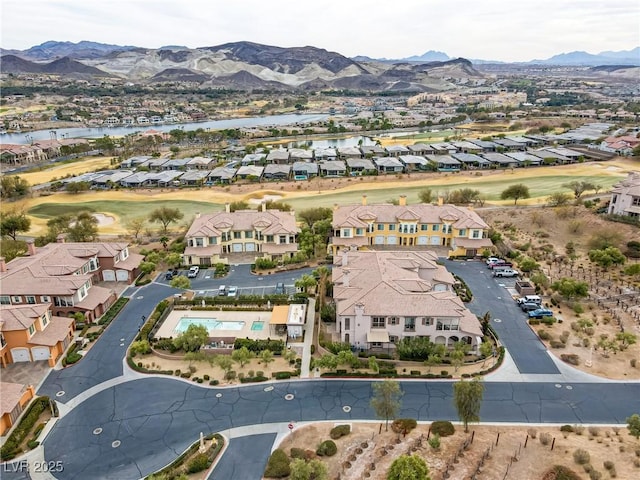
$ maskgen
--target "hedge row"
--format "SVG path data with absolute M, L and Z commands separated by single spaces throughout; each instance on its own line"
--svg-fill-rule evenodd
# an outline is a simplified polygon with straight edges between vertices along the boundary
M 107 311 L 98 322 L 99 325 L 107 325 L 113 320 L 129 301 L 129 298 L 124 297 L 120 297 Z
M 13 459 L 18 454 L 22 452 L 20 445 L 28 435 L 44 410 L 49 407 L 50 401 L 49 397 L 43 396 L 35 399 L 28 408 L 20 422 L 0 449 L 0 459 L 4 461 Z
M 479 376 L 483 376 L 492 372 L 498 369 L 502 364 L 504 360 L 505 353 L 505 349 L 502 345 L 499 349 L 498 361 L 493 365 L 487 369 L 477 372 L 473 374 L 463 374 L 462 377 L 467 378 L 471 376 L 477 377 Z
M 443 371 L 439 374 L 428 373 L 421 376 L 392 373 L 376 373 L 378 374 L 363 372 L 348 372 L 345 370 L 337 370 L 334 372 L 328 372 L 321 374 L 321 377 L 340 377 L 363 378 L 413 378 L 436 379 L 449 379 L 454 377 L 446 371 Z
M 77 362 L 83 357 L 77 351 L 78 347 L 74 342 L 69 348 L 65 356 L 62 361 L 63 367 Z
M 250 351 L 256 353 L 266 350 L 270 350 L 275 355 L 279 355 L 285 347 L 283 340 L 261 339 L 256 340 L 245 338 L 236 338 L 233 349 L 238 350 L 245 346 Z
M 130 367 L 135 370 L 142 373 L 147 373 L 167 375 L 174 375 L 174 370 L 151 370 L 143 367 L 141 362 L 136 363 L 132 356 L 127 356 L 127 362 Z
M 139 340 L 144 339 L 146 340 L 158 321 L 161 316 L 168 307 L 170 303 L 166 300 L 162 300 L 156 307 L 153 312 L 142 327 L 138 336 L 136 339 Z
M 161 470 L 154 473 L 153 477 L 160 477 L 165 478 L 168 480 L 173 480 L 179 477 L 183 473 L 177 470 L 185 463 L 186 459 L 198 451 L 201 442 L 198 440 L 191 445 L 188 449 L 169 465 Z M 224 438 L 218 434 L 214 434 L 203 437 L 207 440 L 216 439 L 216 446 L 205 453 L 207 460 L 207 464 L 206 469 L 214 461 L 224 445 Z M 190 470 L 193 461 L 200 456 L 196 456 L 188 465 Z M 193 465 L 202 461 L 202 458 L 193 464 Z
M 241 295 L 234 297 L 225 296 L 203 297 L 195 297 L 191 300 L 185 299 L 178 299 L 175 301 L 175 305 L 194 305 L 192 306 L 202 305 L 203 300 L 205 305 L 267 305 L 269 301 L 273 305 L 285 305 L 289 303 L 289 295 L 276 294 L 263 296 L 259 295 Z

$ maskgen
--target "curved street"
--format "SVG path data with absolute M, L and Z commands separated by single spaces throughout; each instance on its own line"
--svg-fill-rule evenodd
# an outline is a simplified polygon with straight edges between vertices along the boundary
M 131 300 L 79 363 L 63 370 L 53 370 L 38 391 L 59 401 L 61 416 L 43 441 L 44 460 L 61 461 L 64 469 L 54 474 L 57 479 L 139 479 L 167 465 L 199 437 L 200 433 L 221 432 L 231 440 L 210 479 L 260 479 L 275 439 L 287 431 L 286 424 L 293 422 L 375 420 L 375 415 L 369 405 L 372 381 L 365 380 L 303 380 L 221 388 L 203 387 L 188 381 L 164 376 L 147 376 L 133 372 L 124 366 L 126 349 L 142 324 L 142 316 L 148 317 L 159 300 L 178 292 L 159 280 L 143 287 L 131 287 L 125 293 Z M 447 262 L 447 268 L 464 278 L 475 295 L 469 307 L 480 316 L 489 310 L 500 321 L 493 324 L 508 352 L 504 366 L 486 378 L 486 387 L 480 418 L 486 422 L 550 423 L 571 424 L 587 423 L 624 424 L 625 418 L 639 410 L 640 382 L 610 382 L 590 376 L 554 361 L 533 333 L 503 286 L 484 273 L 481 262 Z M 400 382 L 404 392 L 401 416 L 426 421 L 441 419 L 456 420 L 451 381 L 413 380 Z M 273 274 L 263 280 L 244 278 L 245 269 L 241 268 L 223 280 L 197 282 L 196 289 L 208 290 L 221 283 L 238 285 L 244 288 L 272 288 L 278 280 L 292 286 L 291 278 L 301 275 L 301 271 Z M 2 479 L 29 478 L 4 469 Z M 40 475 L 31 478 L 54 478 Z

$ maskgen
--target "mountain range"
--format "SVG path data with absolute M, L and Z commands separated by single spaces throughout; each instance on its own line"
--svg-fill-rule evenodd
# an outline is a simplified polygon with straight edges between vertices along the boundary
M 285 48 L 248 42 L 235 42 L 211 47 L 189 48 L 182 46 L 166 46 L 156 49 L 106 44 L 84 41 L 76 43 L 49 41 L 22 51 L 1 49 L 0 68 L 3 73 L 41 73 L 80 77 L 112 77 L 134 82 L 154 83 L 161 82 L 192 82 L 207 86 L 243 89 L 300 89 L 304 90 L 337 89 L 380 91 L 440 91 L 453 89 L 456 83 L 473 81 L 480 82 L 485 76 L 472 64 L 486 61 L 453 59 L 443 52 L 433 51 L 401 59 L 374 59 L 366 57 L 349 58 L 338 53 L 310 46 Z M 595 55 L 584 52 L 574 52 L 557 55 L 546 60 L 535 60 L 530 63 L 557 65 L 640 65 L 640 47 L 629 51 L 605 52 Z

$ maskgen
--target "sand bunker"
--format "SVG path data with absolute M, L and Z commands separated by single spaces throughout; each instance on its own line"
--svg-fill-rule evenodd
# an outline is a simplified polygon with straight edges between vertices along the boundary
M 113 216 L 107 215 L 100 213 L 95 213 L 91 215 L 98 220 L 98 226 L 106 226 L 115 223 L 115 219 Z

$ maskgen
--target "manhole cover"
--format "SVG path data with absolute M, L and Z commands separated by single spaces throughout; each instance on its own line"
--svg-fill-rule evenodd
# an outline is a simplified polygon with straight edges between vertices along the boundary
M 351 411 L 351 407 L 347 405 L 344 405 L 346 406 L 342 406 L 344 407 L 342 408 L 345 413 L 349 413 Z
M 495 318 L 494 321 L 496 323 L 501 323 L 502 321 L 501 319 Z
M 60 397 L 64 395 L 65 395 L 65 391 L 58 391 L 55 395 L 57 396 L 55 397 Z
M 265 393 L 266 392 L 269 392 L 274 390 L 274 387 L 272 386 L 268 386 L 264 388 Z
M 145 297 L 141 295 L 139 296 L 137 296 L 136 299 L 142 299 Z
M 222 394 L 221 393 L 217 393 L 215 396 L 217 397 L 215 398 L 221 398 L 222 396 Z
M 572 390 L 572 386 L 568 385 L 566 387 L 567 390 Z
M 555 388 L 560 388 L 563 386 L 560 384 L 555 384 Z
M 120 345 L 121 347 L 125 345 L 124 343 L 120 343 Z
M 294 395 L 292 394 L 287 394 L 284 396 L 285 400 L 288 400 L 289 401 L 294 399 Z
M 113 441 L 111 445 L 112 445 L 112 448 L 117 448 L 121 445 L 121 441 L 117 440 L 116 440 L 114 441 Z
M 93 434 L 96 435 L 98 435 L 102 433 L 103 429 L 99 427 L 93 430 Z

